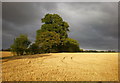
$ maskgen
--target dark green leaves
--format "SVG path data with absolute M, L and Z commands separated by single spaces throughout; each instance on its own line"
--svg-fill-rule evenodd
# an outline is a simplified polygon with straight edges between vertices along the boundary
M 11 45 L 11 49 L 14 53 L 15 51 L 17 55 L 23 55 L 27 48 L 30 43 L 30 41 L 29 41 L 27 36 L 22 34 L 14 40 L 14 43 L 15 44 Z
M 68 34 L 67 33 L 69 30 L 69 26 L 67 22 L 63 21 L 63 19 L 57 14 L 46 14 L 44 18 L 40 19 L 42 20 L 42 23 L 45 23 L 40 27 L 42 28 L 37 31 L 36 39 L 36 42 L 41 48 L 43 50 L 46 52 L 52 52 L 52 50 L 56 50 L 58 52 L 69 51 L 67 52 L 72 51 L 78 51 L 79 49 L 79 43 L 75 40 L 68 38 Z
M 40 36 L 39 34 L 37 37 L 36 43 L 43 49 L 48 52 L 51 52 L 51 49 L 54 49 L 52 48 L 58 45 L 59 45 L 60 41 L 60 35 L 55 32 L 50 31 L 46 31 L 44 32 L 40 32 Z
M 46 14 L 44 18 L 42 18 L 42 22 L 46 24 L 43 24 L 41 27 L 41 31 L 53 31 L 61 35 L 59 36 L 62 38 L 67 38 L 68 37 L 67 32 L 68 31 L 69 31 L 68 27 L 69 27 L 68 23 L 64 21 L 63 20 L 58 14 Z

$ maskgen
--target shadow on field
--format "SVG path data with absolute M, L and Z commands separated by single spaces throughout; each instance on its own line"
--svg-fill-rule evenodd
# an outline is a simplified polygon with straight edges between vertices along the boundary
M 35 58 L 44 57 L 51 56 L 51 54 L 38 54 L 34 55 L 28 55 L 16 56 L 3 57 L 1 58 L 0 59 L 2 59 L 2 62 L 6 62 L 11 60 L 22 59 L 31 59 Z
M 108 81 L 102 82 L 103 81 L 94 82 L 84 81 L 86 82 L 78 81 L 24 81 L 18 82 L 14 82 L 10 81 L 12 82 L 4 81 L 1 83 L 120 83 L 120 82 L 114 82 L 110 81 L 106 82 Z

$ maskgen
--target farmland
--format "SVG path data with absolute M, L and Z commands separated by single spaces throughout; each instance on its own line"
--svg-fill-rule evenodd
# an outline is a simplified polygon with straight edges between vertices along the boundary
M 9 52 L 3 52 L 2 66 L 2 80 L 5 81 L 118 81 L 118 53 L 56 53 L 38 54 L 34 55 L 18 56 L 11 56 L 13 55 Z

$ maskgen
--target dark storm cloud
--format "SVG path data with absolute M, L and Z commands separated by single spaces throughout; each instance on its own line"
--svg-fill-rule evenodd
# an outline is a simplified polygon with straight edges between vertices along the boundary
M 8 2 L 10 3 L 3 3 L 3 16 L 4 20 L 5 20 L 15 23 L 15 24 L 20 26 L 20 25 L 22 26 L 27 24 L 28 23 L 33 23 L 33 24 L 39 21 L 40 24 L 40 22 L 41 16 L 42 18 L 46 10 L 48 10 L 56 7 L 55 4 L 52 3 L 48 4 L 50 3 L 43 4 L 45 3 L 34 3 L 28 2 L 30 3 L 26 2 L 27 3 L 23 2 L 17 3 L 12 3 Z
M 44 6 L 44 3 L 34 3 L 28 2 L 30 3 L 26 2 L 22 3 L 23 2 L 18 3 L 14 3 L 8 2 L 10 3 L 3 3 L 3 12 L 2 10 L 3 16 L 3 48 L 7 48 L 13 43 L 13 39 L 18 36 L 20 35 L 18 34 L 25 34 L 29 35 L 29 39 L 33 41 L 35 40 L 36 30 L 38 30 L 40 28 L 41 24 L 41 18 L 43 18 L 43 17 L 47 11 L 48 10 L 54 8 L 54 9 L 56 8 L 56 4 L 52 3 L 51 4 L 47 3 Z
M 98 3 L 92 2 L 94 3 L 89 2 L 69 3 L 57 3 L 53 2 L 47 3 L 36 3 L 30 2 L 32 3 L 23 2 L 25 3 L 3 3 L 3 48 L 7 48 L 8 47 L 13 43 L 13 39 L 22 33 L 27 34 L 29 35 L 30 40 L 34 41 L 35 39 L 36 30 L 37 30 L 40 28 L 41 24 L 41 18 L 47 13 L 56 13 L 60 15 L 63 19 L 69 23 L 70 27 L 69 37 L 70 37 L 79 41 L 80 45 L 81 48 L 88 49 L 108 50 L 109 49 L 113 50 L 117 49 L 118 44 L 117 43 L 118 26 L 117 21 L 118 23 L 118 11 L 117 1 L 116 3 L 114 2 L 108 3 L 110 2 L 101 2 L 103 3 L 97 2 Z
M 118 48 L 118 36 L 117 38 L 118 32 L 118 23 L 117 25 L 118 19 L 118 8 L 117 3 L 80 3 L 72 4 L 74 3 L 68 4 L 62 3 L 61 2 L 60 7 L 64 7 L 64 9 L 59 11 L 64 11 L 63 14 L 64 12 L 63 16 L 67 16 L 68 17 L 63 17 L 70 23 L 71 27 L 70 26 L 71 31 L 69 35 L 71 37 L 79 41 L 81 45 L 79 45 L 83 48 L 88 49 L 95 49 L 104 50 L 113 49 L 113 50 Z

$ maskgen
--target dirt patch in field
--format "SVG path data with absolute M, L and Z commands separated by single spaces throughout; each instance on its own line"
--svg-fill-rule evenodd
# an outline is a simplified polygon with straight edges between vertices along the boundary
M 118 79 L 118 53 L 51 53 L 47 54 L 39 54 L 35 55 L 19 56 L 15 57 L 7 58 L 8 60 L 3 62 L 2 65 L 2 80 L 5 81 L 117 81 Z
M 39 54 L 33 55 L 28 55 L 16 56 L 12 56 L 14 55 L 10 52 L 2 52 L 2 57 L 1 58 L 2 62 L 6 62 L 12 60 L 14 60 L 18 59 L 16 60 L 21 59 L 32 59 L 40 57 L 46 57 L 51 55 L 49 54 L 41 54 L 37 55 Z

